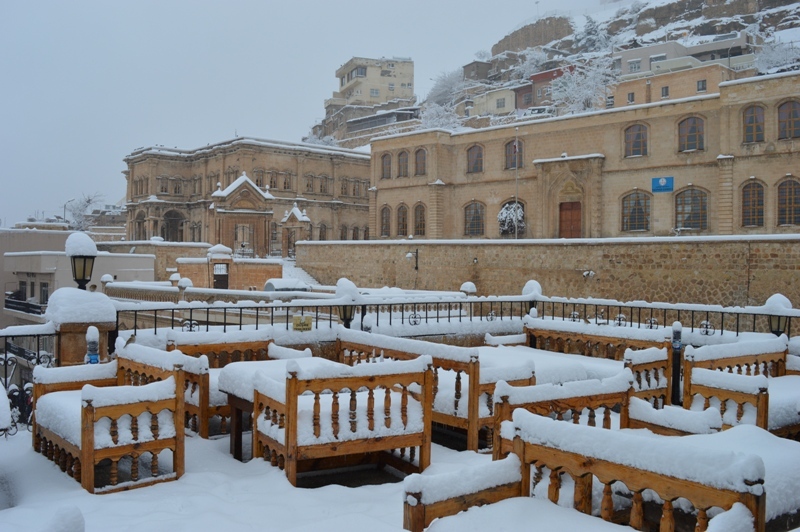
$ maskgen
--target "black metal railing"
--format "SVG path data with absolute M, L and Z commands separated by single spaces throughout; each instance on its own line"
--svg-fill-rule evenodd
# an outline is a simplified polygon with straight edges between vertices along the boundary
M 747 332 L 774 332 L 772 318 L 778 315 L 744 309 L 724 308 L 715 309 L 697 305 L 647 304 L 641 305 L 625 303 L 613 304 L 605 302 L 601 303 L 541 300 L 535 303 L 539 318 L 557 319 L 598 324 L 607 324 L 635 328 L 647 328 L 670 327 L 675 321 L 680 322 L 684 329 L 706 335 L 718 334 L 723 335 L 732 333 L 736 335 Z M 780 316 L 785 318 L 781 331 L 791 338 L 792 318 L 800 318 L 800 311 L 788 310 Z
M 34 303 L 7 298 L 6 297 L 4 304 L 5 309 L 17 311 L 31 314 L 40 315 L 44 314 L 47 305 L 42 305 L 38 303 Z
M 12 425 L 8 429 L 0 430 L 0 435 L 6 436 L 15 434 L 22 428 L 31 429 L 32 402 L 33 396 L 33 367 L 41 365 L 47 367 L 52 366 L 55 362 L 53 354 L 55 339 L 55 335 L 26 335 L 13 337 L 3 337 L 3 349 L 0 353 L 0 381 L 6 391 L 12 414 Z

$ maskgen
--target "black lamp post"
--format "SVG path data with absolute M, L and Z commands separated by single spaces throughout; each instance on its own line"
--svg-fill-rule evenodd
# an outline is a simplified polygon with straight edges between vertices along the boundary
M 779 336 L 783 334 L 785 330 L 788 318 L 787 316 L 777 315 L 770 315 L 769 318 L 770 330 L 774 335 Z
M 410 260 L 413 255 L 415 262 L 414 270 L 415 269 L 416 270 L 420 269 L 418 267 L 418 257 L 419 251 L 420 250 L 416 249 L 414 251 L 410 251 L 406 253 L 406 258 Z
M 75 255 L 70 257 L 73 275 L 73 278 L 77 284 L 79 289 L 85 290 L 87 284 L 91 279 L 95 257 L 94 256 L 80 255 Z
M 66 254 L 69 258 L 71 263 L 73 278 L 77 284 L 79 289 L 85 290 L 87 284 L 91 279 L 95 259 L 97 255 L 97 249 L 93 240 L 87 235 L 81 232 L 77 232 L 70 235 L 67 239 L 65 245 Z
M 352 321 L 354 317 L 355 309 L 355 305 L 339 305 L 339 313 L 340 317 L 343 322 L 345 328 L 349 329 Z

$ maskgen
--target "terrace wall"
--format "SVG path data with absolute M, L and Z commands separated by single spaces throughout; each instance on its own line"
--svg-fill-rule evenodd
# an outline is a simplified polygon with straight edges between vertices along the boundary
M 464 281 L 474 281 L 479 294 L 519 294 L 526 281 L 533 278 L 540 283 L 545 295 L 673 302 L 685 302 L 731 306 L 760 305 L 772 294 L 781 293 L 800 306 L 800 235 L 749 237 L 674 237 L 633 239 L 490 241 L 479 241 L 297 242 L 297 264 L 322 284 L 335 284 L 340 277 L 347 277 L 360 286 L 371 287 L 389 286 L 434 290 L 458 290 Z M 414 270 L 414 258 L 406 259 L 406 254 L 419 249 L 419 270 Z

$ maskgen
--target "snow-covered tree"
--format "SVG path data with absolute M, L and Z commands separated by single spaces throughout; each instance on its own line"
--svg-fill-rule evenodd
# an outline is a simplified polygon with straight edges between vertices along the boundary
M 517 67 L 517 70 L 521 79 L 528 79 L 532 75 L 540 71 L 543 64 L 548 60 L 547 56 L 544 52 L 531 48 L 525 50 L 522 54 L 524 58 Z
M 461 127 L 460 117 L 455 112 L 452 106 L 441 105 L 434 103 L 428 102 L 422 110 L 420 115 L 421 125 L 422 129 L 430 129 L 437 128 L 453 130 Z
M 464 88 L 466 84 L 463 75 L 463 70 L 459 68 L 448 72 L 442 72 L 436 79 L 433 86 L 427 96 L 426 102 L 445 106 L 453 104 L 454 97 L 458 92 Z
M 592 17 L 585 15 L 586 21 L 583 31 L 576 35 L 575 48 L 589 52 L 601 51 L 607 48 L 609 44 L 609 37 L 605 29 L 601 28 L 598 24 Z
M 521 204 L 513 202 L 509 202 L 502 207 L 497 217 L 501 235 L 523 235 L 525 231 L 524 210 Z
M 486 50 L 479 50 L 479 51 L 475 53 L 475 58 L 480 61 L 487 61 L 491 58 L 491 54 Z
M 618 82 L 617 73 L 613 67 L 613 59 L 609 56 L 601 56 L 582 64 L 577 65 L 571 70 L 566 68 L 563 75 L 552 82 L 552 99 L 554 104 L 570 114 L 605 108 L 606 99 Z
M 785 70 L 796 70 L 800 69 L 800 47 L 785 43 L 772 41 L 774 42 L 766 42 L 757 50 L 756 55 L 755 66 L 759 73 L 767 74 Z
M 70 223 L 70 227 L 79 231 L 87 231 L 91 226 L 93 219 L 90 213 L 91 208 L 102 201 L 102 196 L 98 193 L 88 195 L 84 194 L 81 198 L 71 202 L 67 205 L 67 209 L 72 219 Z

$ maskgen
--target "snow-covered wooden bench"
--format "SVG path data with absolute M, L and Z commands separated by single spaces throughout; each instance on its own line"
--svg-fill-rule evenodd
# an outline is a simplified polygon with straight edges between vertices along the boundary
M 698 436 L 668 439 L 622 431 L 598 430 L 587 426 L 565 423 L 517 409 L 512 420 L 504 422 L 500 428 L 503 438 L 511 440 L 512 456 L 476 468 L 438 475 L 411 475 L 405 479 L 404 529 L 422 531 L 435 519 L 453 515 L 472 506 L 488 504 L 511 497 L 546 497 L 554 503 L 558 502 L 564 473 L 572 477 L 574 486 L 573 507 L 584 514 L 592 514 L 594 479 L 603 485 L 599 506 L 601 518 L 607 521 L 623 522 L 638 530 L 659 528 L 662 532 L 675 530 L 676 518 L 696 521 L 696 531 L 705 531 L 709 524 L 708 511 L 713 508 L 736 512 L 738 517 L 752 518 L 756 532 L 764 532 L 766 521 L 765 466 L 761 456 L 728 451 L 709 442 L 710 449 L 696 443 Z M 659 523 L 646 521 L 645 505 L 662 505 Z M 625 493 L 630 505 L 614 504 L 613 492 Z M 683 502 L 676 508 L 672 503 L 680 498 Z M 692 508 L 687 513 L 687 502 Z
M 634 396 L 648 401 L 656 407 L 660 407 L 671 403 L 673 367 L 671 349 L 664 347 L 651 347 L 637 350 L 626 349 L 623 358 L 625 367 L 631 370 L 634 380 Z
M 564 320 L 557 320 L 526 317 L 524 331 L 528 338 L 528 345 L 535 348 L 565 353 L 580 354 L 585 356 L 623 360 L 626 349 L 667 348 L 671 353 L 671 341 L 667 336 L 671 336 L 671 329 L 653 329 L 606 325 L 602 325 Z
M 261 371 L 256 375 L 253 424 L 253 444 L 254 454 L 285 470 L 289 482 L 296 486 L 298 473 L 372 463 L 387 464 L 406 473 L 423 471 L 430 463 L 431 441 L 431 414 L 433 378 L 430 357 L 422 356 L 410 361 L 389 361 L 379 364 L 364 364 L 353 367 L 342 364 L 304 368 L 295 360 L 286 364 L 284 377 L 276 380 L 274 373 Z M 411 393 L 415 387 L 419 393 Z
M 168 343 L 167 348 L 169 352 L 182 354 L 185 358 L 180 363 L 184 365 L 186 380 L 186 410 L 187 426 L 204 438 L 209 439 L 212 418 L 219 417 L 219 433 L 227 434 L 227 426 L 231 411 L 227 394 L 219 390 L 219 377 L 221 370 L 220 366 L 209 368 L 209 362 L 202 345 L 186 346 L 177 351 L 175 345 Z M 262 351 L 244 350 L 243 353 L 251 353 L 258 356 L 254 360 L 271 360 L 303 356 L 312 357 L 310 350 L 299 351 L 277 345 L 271 342 L 259 345 L 266 346 Z M 218 347 L 226 344 L 214 344 L 209 352 L 216 355 L 229 353 L 223 348 Z M 219 365 L 220 360 L 226 363 L 237 360 L 226 357 L 216 359 Z M 188 346 L 192 352 L 188 354 L 182 351 Z M 179 363 L 177 358 L 173 363 Z M 191 361 L 198 360 L 199 364 Z
M 744 341 L 732 344 L 710 345 L 697 348 L 687 347 L 683 360 L 684 383 L 684 408 L 696 410 L 710 406 L 720 408 L 724 429 L 740 424 L 754 424 L 779 436 L 794 438 L 800 435 L 800 375 L 787 375 L 787 338 L 783 337 L 757 341 Z
M 184 380 L 184 370 L 178 366 L 168 369 L 147 364 L 125 357 L 120 351 L 118 359 L 107 364 L 50 368 L 38 366 L 34 369 L 34 405 L 33 448 L 50 459 L 91 493 L 105 493 L 129 489 L 180 478 L 184 471 L 184 403 L 181 384 Z M 171 451 L 172 472 L 162 471 L 161 456 L 164 451 Z M 96 476 L 96 466 L 109 465 L 107 484 L 98 486 L 106 472 Z M 149 469 L 139 462 L 149 454 Z M 120 483 L 120 475 L 129 477 Z M 141 477 L 143 471 L 150 476 Z
M 467 450 L 478 450 L 480 429 L 492 430 L 494 422 L 494 389 L 497 382 L 503 380 L 512 385 L 531 385 L 536 383 L 534 368 L 530 362 L 515 362 L 510 364 L 492 359 L 481 360 L 477 349 L 452 346 L 417 340 L 391 337 L 351 330 L 341 329 L 337 341 L 337 350 L 339 361 L 352 366 L 386 360 L 411 360 L 423 355 L 431 355 L 434 375 L 433 394 L 433 422 L 466 431 Z M 477 381 L 480 386 L 470 386 Z
M 269 360 L 269 346 L 273 343 L 272 339 L 253 341 L 227 343 L 223 342 L 205 343 L 187 343 L 168 339 L 167 350 L 176 349 L 187 355 L 194 356 L 206 355 L 211 369 L 221 368 L 232 362 Z

